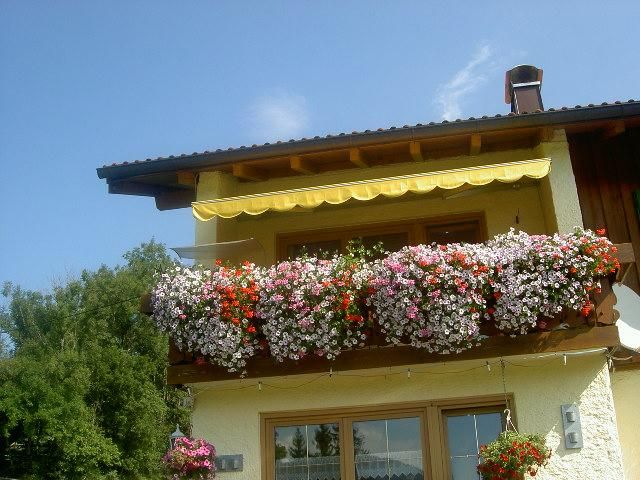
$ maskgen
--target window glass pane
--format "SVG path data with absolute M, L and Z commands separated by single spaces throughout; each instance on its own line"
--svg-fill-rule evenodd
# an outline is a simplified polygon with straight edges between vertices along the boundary
M 446 244 L 451 243 L 476 243 L 480 241 L 480 231 L 478 222 L 474 221 L 443 225 L 431 226 L 427 226 L 427 242 L 430 243 Z
M 320 425 L 304 425 L 275 428 L 275 480 L 340 480 L 339 428 L 337 424 L 322 424 Z
M 341 248 L 341 244 L 340 240 L 325 240 L 327 241 L 307 242 L 303 244 L 299 244 L 289 245 L 287 248 L 287 254 L 288 258 L 299 258 L 305 253 L 310 256 L 325 256 L 329 257 L 336 253 L 340 253 Z
M 449 443 L 449 451 L 451 456 L 457 456 L 473 454 L 477 453 L 476 435 L 475 434 L 474 415 L 462 415 L 460 416 L 449 416 L 447 419 L 447 424 Z
M 393 479 L 422 480 L 424 475 L 423 469 L 422 452 L 423 448 L 420 430 L 420 420 L 417 416 L 412 418 L 380 420 L 353 422 L 353 428 L 356 480 L 389 480 Z
M 476 415 L 476 420 L 478 435 L 478 445 L 483 445 L 491 442 L 497 438 L 503 428 L 502 421 L 502 414 L 498 412 L 491 413 Z
M 451 459 L 451 468 L 452 480 L 478 480 L 479 478 L 477 471 L 477 465 L 478 463 L 476 458 L 468 457 L 456 457 Z
M 476 480 L 480 478 L 477 472 L 476 467 L 479 461 L 479 446 L 493 441 L 502 430 L 502 414 L 498 412 L 458 414 L 448 415 L 446 419 L 451 472 L 453 480 Z
M 371 249 L 380 243 L 384 251 L 394 252 L 409 244 L 409 237 L 408 232 L 401 232 L 397 233 L 393 233 L 377 235 L 360 236 L 362 243 L 366 248 Z

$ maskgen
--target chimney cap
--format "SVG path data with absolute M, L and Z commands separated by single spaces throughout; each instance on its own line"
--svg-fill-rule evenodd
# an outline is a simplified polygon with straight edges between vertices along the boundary
M 505 73 L 505 103 L 509 105 L 512 101 L 513 85 L 522 84 L 536 82 L 542 83 L 543 69 L 540 69 L 532 65 L 517 65 Z

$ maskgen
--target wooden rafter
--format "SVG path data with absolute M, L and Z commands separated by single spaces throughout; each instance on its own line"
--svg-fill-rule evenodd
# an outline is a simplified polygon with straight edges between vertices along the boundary
M 602 134 L 602 139 L 605 140 L 612 138 L 621 134 L 625 132 L 625 122 L 622 120 L 618 120 L 613 122 L 605 128 Z
M 190 206 L 192 202 L 196 201 L 196 194 L 194 189 L 182 189 L 180 190 L 175 190 L 160 194 L 155 197 L 156 208 L 161 211 L 179 208 L 185 208 Z
M 244 164 L 234 164 L 232 168 L 232 174 L 236 177 L 240 178 L 244 180 L 256 181 L 260 181 L 265 180 L 265 176 L 263 172 L 255 167 Z
M 367 162 L 361 149 L 357 148 L 351 148 L 349 151 L 349 161 L 353 164 L 361 168 L 365 168 L 369 166 L 368 162 Z
M 318 173 L 314 166 L 310 163 L 308 159 L 296 155 L 289 158 L 290 162 L 290 168 L 295 171 L 307 175 Z
M 482 138 L 480 134 L 476 133 L 475 133 L 470 136 L 469 153 L 471 155 L 477 155 L 480 153 L 482 144 Z
M 420 162 L 425 160 L 424 159 L 422 152 L 422 148 L 420 142 L 414 141 L 413 141 L 409 143 L 409 150 L 410 154 L 414 161 Z
M 183 171 L 179 171 L 176 173 L 177 179 L 177 183 L 180 185 L 190 186 L 194 186 L 195 184 L 195 175 L 193 172 Z
M 538 137 L 538 141 L 542 143 L 551 141 L 554 135 L 555 128 L 551 127 L 542 127 L 539 131 Z

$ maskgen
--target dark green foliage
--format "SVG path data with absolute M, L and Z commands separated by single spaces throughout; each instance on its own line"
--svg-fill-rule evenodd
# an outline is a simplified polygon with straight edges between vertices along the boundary
M 337 455 L 339 454 L 339 439 L 337 426 L 326 424 L 322 424 L 315 430 L 314 439 L 315 445 L 318 452 L 318 456 L 325 457 Z
M 292 439 L 292 445 L 288 448 L 290 457 L 295 458 L 305 458 L 307 455 L 307 448 L 305 436 L 302 432 L 299 426 L 296 430 Z
M 7 335 L 0 338 L 0 472 L 7 477 L 52 479 L 161 478 L 161 457 L 168 445 L 168 436 L 178 422 L 188 428 L 189 411 L 180 406 L 185 393 L 165 385 L 167 339 L 154 328 L 149 318 L 139 313 L 139 297 L 153 286 L 153 271 L 165 269 L 171 262 L 163 246 L 152 241 L 126 253 L 126 265 L 112 269 L 103 266 L 95 272 L 84 271 L 79 278 L 55 287 L 51 294 L 26 291 L 6 283 L 2 291 L 9 304 L 0 314 L 0 330 Z

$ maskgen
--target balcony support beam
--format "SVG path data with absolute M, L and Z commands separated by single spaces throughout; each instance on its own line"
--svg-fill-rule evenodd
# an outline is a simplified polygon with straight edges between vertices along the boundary
M 299 362 L 287 361 L 280 363 L 271 358 L 258 358 L 251 360 L 248 366 L 248 378 L 269 377 L 296 374 L 306 374 L 328 372 L 331 367 L 336 372 L 341 371 L 388 367 L 398 367 L 417 364 L 438 363 L 467 360 L 495 358 L 510 356 L 572 351 L 604 347 L 619 346 L 618 328 L 614 325 L 598 327 L 584 327 L 573 329 L 529 334 L 511 338 L 507 336 L 497 336 L 486 339 L 481 346 L 456 354 L 444 355 L 432 354 L 407 346 L 387 346 L 345 351 L 332 362 L 322 358 L 307 358 Z M 192 363 L 169 365 L 167 373 L 167 383 L 178 384 L 237 379 L 239 375 L 227 372 L 225 369 L 206 363 L 199 365 Z

